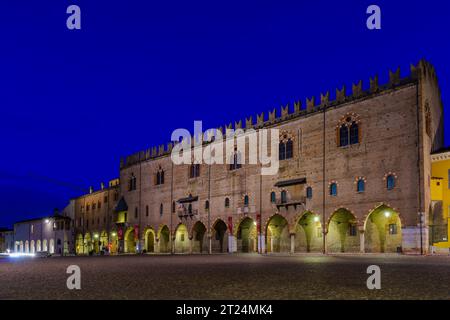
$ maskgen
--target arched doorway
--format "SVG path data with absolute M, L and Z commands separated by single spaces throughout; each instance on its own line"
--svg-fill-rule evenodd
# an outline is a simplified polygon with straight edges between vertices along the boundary
M 124 241 L 124 249 L 125 253 L 136 253 L 136 244 L 134 228 L 130 228 L 125 232 Z
M 118 249 L 118 236 L 117 231 L 113 231 L 110 233 L 110 237 L 109 248 L 111 254 L 116 254 Z
M 256 222 L 250 218 L 246 217 L 241 221 L 237 230 L 236 238 L 237 240 L 237 252 L 246 252 L 244 253 L 253 252 L 257 252 L 257 247 L 256 236 L 257 238 L 256 229 Z
M 29 253 L 30 251 L 29 246 L 29 242 L 27 239 L 25 242 L 25 253 Z
M 40 252 L 42 251 L 41 246 L 41 240 L 37 240 L 36 243 L 36 252 Z
M 386 252 L 387 253 L 400 252 L 402 244 L 401 231 L 401 223 L 399 215 L 397 212 L 387 206 L 382 205 L 372 211 L 367 218 L 365 224 L 365 230 L 364 234 L 365 240 L 365 251 L 371 253 L 371 252 L 380 253 Z
M 360 248 L 359 233 L 355 216 L 347 210 L 341 208 L 333 213 L 330 219 L 328 224 L 327 243 L 327 251 L 332 253 L 335 252 L 359 252 Z
M 30 245 L 30 251 L 31 253 L 35 253 L 35 241 L 33 240 L 31 240 Z
M 109 245 L 108 247 L 109 242 L 108 241 L 108 235 L 106 231 L 104 230 L 103 230 L 100 235 L 100 250 L 109 250 Z
M 159 252 L 162 253 L 169 253 L 171 252 L 170 243 L 170 233 L 169 228 L 165 225 L 160 229 L 159 236 Z
M 322 251 L 323 243 L 323 236 L 322 227 L 319 216 L 307 210 L 301 217 L 298 221 L 295 227 L 295 252 L 318 252 Z
M 43 242 L 43 252 L 47 252 L 48 250 L 48 244 L 47 239 L 44 239 Z
M 213 226 L 212 245 L 212 252 L 217 253 L 223 253 L 228 251 L 228 237 L 227 226 L 224 221 L 219 219 L 215 222 Z
M 20 252 L 23 253 L 24 251 L 24 245 L 23 241 L 20 241 L 19 248 L 20 248 Z
M 192 232 L 193 237 L 192 240 L 192 252 L 195 253 L 207 253 L 208 251 L 208 244 L 205 238 L 206 230 L 206 228 L 202 222 L 198 221 L 197 221 L 193 227 Z
M 94 253 L 98 254 L 100 251 L 100 235 L 98 233 L 94 233 L 93 236 L 93 247 Z
M 185 225 L 183 224 L 179 224 L 176 229 L 175 236 L 175 253 L 188 253 L 189 251 L 189 237 L 187 229 Z
M 53 238 L 51 238 L 49 242 L 49 252 L 50 254 L 54 254 L 55 252 L 55 243 Z
M 266 228 L 266 244 L 267 252 L 281 252 L 290 253 L 290 242 L 289 227 L 288 222 L 282 215 L 276 214 L 270 218 Z
M 84 250 L 83 250 L 85 254 L 90 254 L 93 249 L 92 248 L 92 244 L 91 237 L 90 233 L 86 233 L 84 237 Z
M 78 234 L 76 239 L 75 250 L 77 251 L 75 251 L 77 255 L 86 253 L 84 251 L 83 237 L 82 234 Z
M 152 253 L 156 250 L 154 249 L 155 241 L 155 235 L 153 230 L 149 228 L 149 229 L 146 230 L 145 235 L 145 247 L 146 252 Z

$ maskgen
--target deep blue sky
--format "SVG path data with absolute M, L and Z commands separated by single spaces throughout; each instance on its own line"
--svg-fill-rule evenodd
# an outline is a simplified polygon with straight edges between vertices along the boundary
M 0 7 L 0 106 L 2 120 L 0 128 L 0 226 L 9 226 L 16 220 L 49 214 L 56 207 L 63 208 L 71 197 L 81 193 L 62 184 L 87 188 L 117 176 L 120 157 L 156 144 L 169 142 L 172 129 L 183 127 L 193 130 L 193 120 L 203 120 L 207 127 L 217 126 L 329 90 L 363 79 L 366 86 L 370 75 L 379 74 L 382 81 L 386 80 L 388 70 L 401 66 L 403 75 L 409 72 L 409 65 L 424 57 L 436 66 L 445 106 L 450 98 L 449 80 L 450 72 L 450 2 L 433 0 L 423 1 L 322 1 L 139 1 L 135 0 L 107 1 L 1 0 Z M 382 31 L 369 31 L 366 27 L 366 7 L 376 3 L 382 8 Z M 66 28 L 66 7 L 71 4 L 80 5 L 82 13 L 82 30 L 72 32 Z M 446 129 L 446 142 L 450 138 Z

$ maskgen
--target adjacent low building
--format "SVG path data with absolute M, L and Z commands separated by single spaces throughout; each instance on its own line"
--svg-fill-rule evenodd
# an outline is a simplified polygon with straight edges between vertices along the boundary
M 8 252 L 12 252 L 14 249 L 14 230 L 5 228 L 0 228 L 0 253 Z

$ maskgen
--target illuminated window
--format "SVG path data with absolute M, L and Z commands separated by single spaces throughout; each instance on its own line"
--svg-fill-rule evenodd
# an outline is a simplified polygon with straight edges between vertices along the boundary
M 357 192 L 360 193 L 364 192 L 365 190 L 365 181 L 363 179 L 359 179 L 357 182 Z
M 387 190 L 391 190 L 394 189 L 395 185 L 395 179 L 394 175 L 388 175 L 386 179 L 386 184 Z
M 330 183 L 329 192 L 332 197 L 333 196 L 337 196 L 337 185 L 336 183 L 332 183 L 331 185 Z

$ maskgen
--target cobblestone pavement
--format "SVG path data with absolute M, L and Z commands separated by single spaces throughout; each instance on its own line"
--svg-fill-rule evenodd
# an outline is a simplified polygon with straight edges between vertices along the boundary
M 343 255 L 329 256 L 313 255 L 291 256 L 264 256 L 249 254 L 243 255 L 178 255 L 172 256 L 166 255 L 82 257 L 22 258 L 0 258 L 0 299 L 450 299 L 450 256 L 435 256 L 431 257 L 388 255 Z M 366 284 L 367 277 L 366 268 L 373 264 L 381 267 L 381 290 L 368 290 Z M 67 277 L 66 270 L 69 265 L 78 265 L 81 269 L 81 290 L 68 290 L 66 286 Z

